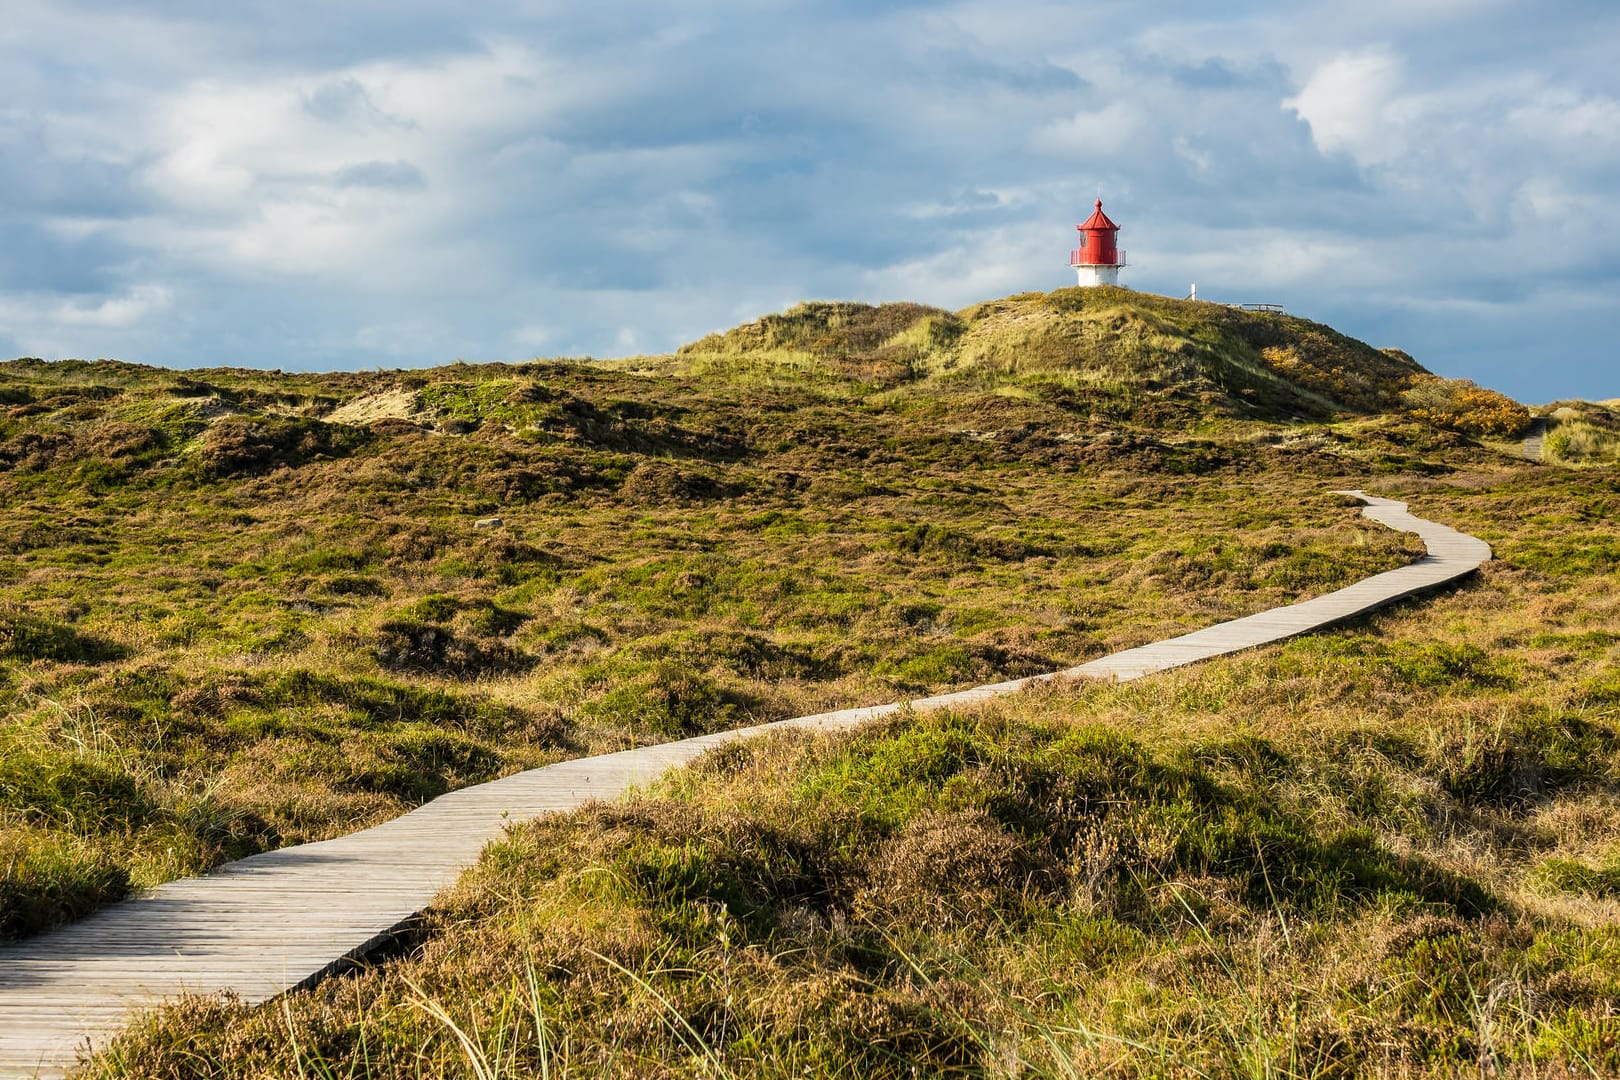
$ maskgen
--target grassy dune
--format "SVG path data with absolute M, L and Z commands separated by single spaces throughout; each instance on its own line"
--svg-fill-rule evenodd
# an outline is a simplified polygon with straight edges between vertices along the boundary
M 375 1075 L 1097 1076 L 1610 1075 L 1620 1067 L 1620 931 L 1620 683 L 1620 534 L 1615 477 L 1507 469 L 1388 484 L 1423 510 L 1492 540 L 1499 559 L 1465 587 L 1346 628 L 1134 684 L 1049 687 L 974 712 L 903 719 L 835 739 L 788 736 L 719 752 L 634 799 L 520 827 L 442 900 L 404 957 L 257 1011 L 200 999 L 151 1018 L 89 1071 L 98 1076 Z
M 1458 401 L 1516 423 L 1501 399 L 1427 384 L 1417 364 L 1301 320 L 1106 290 L 1060 290 L 945 313 L 915 305 L 804 305 L 656 358 L 320 376 L 20 362 L 0 366 L 0 535 L 15 554 L 0 571 L 0 934 L 28 934 L 148 883 L 261 849 L 351 831 L 454 787 L 567 756 L 1050 669 L 1327 590 L 1415 557 L 1414 541 L 1362 521 L 1331 487 L 1373 487 L 1496 543 L 1499 561 L 1465 589 L 1340 631 L 1126 687 L 1054 687 L 969 714 L 907 719 L 835 740 L 782 739 L 725 752 L 634 800 L 520 828 L 443 901 L 401 958 L 261 1011 L 201 1000 L 156 1016 L 90 1069 L 93 1075 L 1010 1075 L 1443 1074 L 1459 1068 L 1612 1069 L 1614 1050 L 1615 743 L 1614 474 L 1518 464 L 1471 441 Z
M 1546 432 L 1543 445 L 1543 458 L 1563 465 L 1577 467 L 1592 466 L 1611 467 L 1620 464 L 1620 402 L 1559 402 L 1540 410 L 1546 416 Z
M 913 304 L 867 305 L 811 302 L 690 344 L 669 360 L 629 362 L 639 370 L 723 376 L 728 380 L 805 382 L 837 397 L 912 388 L 922 379 L 936 402 L 954 402 L 963 390 L 989 391 L 1002 398 L 1047 400 L 1069 411 L 1151 425 L 1236 417 L 1323 418 L 1343 411 L 1380 412 L 1398 405 L 1401 393 L 1423 370 L 1405 353 L 1377 350 L 1309 320 L 1139 294 L 1120 288 L 1074 289 L 1024 294 L 950 313 Z

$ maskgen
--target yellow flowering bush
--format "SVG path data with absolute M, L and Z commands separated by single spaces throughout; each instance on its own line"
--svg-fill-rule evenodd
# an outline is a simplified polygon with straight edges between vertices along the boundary
M 1528 408 L 1501 393 L 1481 387 L 1467 379 L 1448 379 L 1431 375 L 1419 375 L 1402 395 L 1403 406 L 1410 416 L 1437 426 L 1477 436 L 1513 437 L 1522 433 L 1529 425 L 1531 418 Z

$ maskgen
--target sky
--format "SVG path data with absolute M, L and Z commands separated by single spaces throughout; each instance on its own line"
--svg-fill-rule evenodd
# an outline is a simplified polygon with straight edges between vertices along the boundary
M 440 3 L 418 0 L 220 4 L 203 0 L 5 0 L 0 27 L 0 356 L 107 357 L 174 367 L 229 365 L 300 370 L 400 368 L 449 362 L 655 353 L 806 299 L 911 300 L 949 307 L 1070 284 L 1074 228 L 1100 193 L 1131 263 L 1120 280 L 1139 291 L 1274 304 L 1530 402 L 1620 395 L 1620 5 L 1610 0 L 1295 0 L 1291 3 L 767 0 Z

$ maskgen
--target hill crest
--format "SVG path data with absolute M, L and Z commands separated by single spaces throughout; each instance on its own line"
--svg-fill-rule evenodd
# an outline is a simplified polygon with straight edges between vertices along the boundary
M 1201 301 L 1183 301 L 1111 287 L 1018 294 L 951 312 L 914 303 L 806 302 L 685 345 L 676 354 L 677 368 L 706 370 L 705 360 L 746 356 L 756 362 L 805 369 L 887 388 L 920 380 L 1008 385 L 1059 384 L 1094 402 L 1158 400 L 1180 413 L 1211 409 L 1228 416 L 1267 419 L 1321 419 L 1336 413 L 1379 413 L 1399 406 L 1402 393 L 1428 372 L 1403 351 L 1377 349 L 1325 325 L 1287 314 L 1253 312 Z

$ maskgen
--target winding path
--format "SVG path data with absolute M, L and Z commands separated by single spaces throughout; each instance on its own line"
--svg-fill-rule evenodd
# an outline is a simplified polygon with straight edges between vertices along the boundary
M 1407 514 L 1407 504 L 1352 492 L 1367 503 L 1362 514 L 1391 528 L 1419 534 L 1429 554 L 1410 565 L 1372 577 L 1333 593 L 1105 657 L 1063 671 L 916 700 L 810 716 L 557 764 L 446 794 L 390 822 L 337 839 L 278 850 L 240 860 L 206 876 L 171 882 L 46 935 L 0 950 L 0 1077 L 58 1076 L 72 1066 L 80 1049 L 102 1043 L 137 1010 L 184 992 L 234 991 L 246 1002 L 260 1002 L 312 981 L 373 947 L 423 908 L 513 822 L 617 796 L 719 745 L 783 728 L 837 731 L 908 708 L 918 711 L 971 705 L 1048 680 L 1086 677 L 1128 680 L 1312 631 L 1464 576 L 1492 557 L 1481 540 Z

